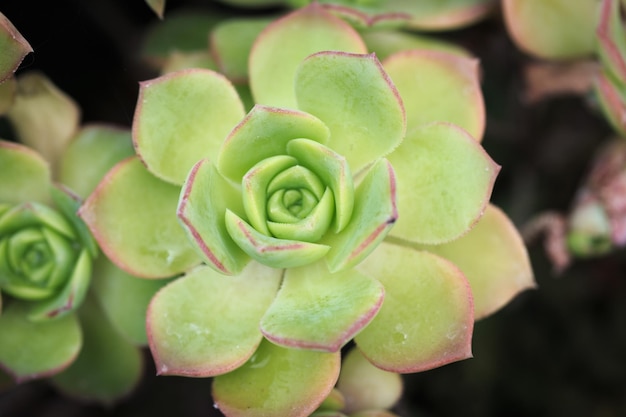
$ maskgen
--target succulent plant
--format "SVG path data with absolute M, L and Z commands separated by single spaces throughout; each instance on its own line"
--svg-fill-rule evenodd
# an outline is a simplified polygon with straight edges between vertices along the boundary
M 148 301 L 163 283 L 138 280 L 121 271 L 102 256 L 88 229 L 76 213 L 82 199 L 91 192 L 102 176 L 112 165 L 132 152 L 130 131 L 105 125 L 79 126 L 79 110 L 75 103 L 40 73 L 27 73 L 16 78 L 16 94 L 6 114 L 20 143 L 0 141 L 0 286 L 3 304 L 0 319 L 0 366 L 18 382 L 47 377 L 54 386 L 70 395 L 108 403 L 129 392 L 138 382 L 142 369 L 142 357 L 138 347 L 147 343 L 144 325 Z
M 474 320 L 494 312 L 520 290 L 533 285 L 526 252 L 514 227 L 502 212 L 487 203 L 498 168 L 478 143 L 484 130 L 484 112 L 475 61 L 455 54 L 416 50 L 391 54 L 381 63 L 366 47 L 357 31 L 315 3 L 269 24 L 253 42 L 246 72 L 255 105 L 247 113 L 233 85 L 222 74 L 206 69 L 182 69 L 142 83 L 133 122 L 133 142 L 137 155 L 115 165 L 78 211 L 109 258 L 127 272 L 150 279 L 183 275 L 159 291 L 150 304 L 147 320 L 148 336 L 158 372 L 163 375 L 214 376 L 213 393 L 216 404 L 226 416 L 309 415 L 332 390 L 340 370 L 340 348 L 354 338 L 359 351 L 376 367 L 395 373 L 420 371 L 468 357 Z

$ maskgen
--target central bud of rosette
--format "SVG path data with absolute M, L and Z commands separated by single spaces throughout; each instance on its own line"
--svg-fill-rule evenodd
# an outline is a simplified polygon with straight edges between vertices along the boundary
M 263 159 L 247 171 L 241 182 L 243 204 L 246 221 L 228 209 L 226 215 L 226 226 L 231 237 L 244 252 L 263 263 L 277 267 L 291 267 L 313 262 L 322 257 L 331 249 L 323 240 L 328 232 L 340 233 L 350 221 L 354 205 L 354 189 L 351 175 L 346 159 L 324 145 L 312 140 L 299 138 L 290 140 L 286 145 L 286 154 L 273 156 Z M 283 255 L 291 250 L 296 250 L 289 259 Z

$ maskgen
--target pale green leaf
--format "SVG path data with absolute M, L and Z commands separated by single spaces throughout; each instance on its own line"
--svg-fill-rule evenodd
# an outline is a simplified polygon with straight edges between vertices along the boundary
M 50 197 L 51 175 L 49 165 L 40 155 L 28 147 L 14 143 L 5 141 L 0 141 L 0 183 L 0 203 L 16 204 L 33 201 L 43 203 L 50 202 Z
M 0 50 L 2 54 L 0 61 L 0 82 L 2 82 L 13 74 L 27 54 L 34 51 L 28 42 L 8 19 L 7 17 L 0 13 Z

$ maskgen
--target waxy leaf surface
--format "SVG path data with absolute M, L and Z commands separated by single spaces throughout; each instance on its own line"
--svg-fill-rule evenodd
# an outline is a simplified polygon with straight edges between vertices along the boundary
M 258 37 L 251 50 L 249 63 L 250 83 L 254 99 L 257 103 L 293 109 L 297 108 L 293 86 L 293 82 L 298 65 L 307 55 L 326 50 L 366 53 L 366 47 L 356 31 L 349 25 L 339 18 L 322 9 L 320 5 L 314 3 L 270 24 Z
M 2 51 L 2 57 L 0 60 L 0 83 L 12 76 L 14 72 L 28 53 L 33 51 L 32 47 L 9 20 L 9 19 L 0 12 L 0 51 Z
M 238 276 L 225 276 L 205 266 L 199 267 L 165 287 L 156 295 L 149 306 L 147 324 L 150 346 L 159 374 L 201 377 L 224 374 L 238 367 L 251 357 L 262 339 L 258 323 L 277 292 L 282 276 L 282 271 L 268 268 L 252 261 Z M 240 398 L 249 398 L 247 394 Z
M 36 202 L 45 203 L 50 201 L 50 197 L 51 175 L 49 165 L 41 156 L 31 149 L 25 146 L 5 141 L 0 141 L 0 183 L 0 203 L 15 204 L 26 202 Z
M 407 132 L 411 131 L 415 128 L 433 122 L 451 122 L 464 129 L 478 141 L 482 140 L 485 124 L 485 109 L 479 81 L 477 60 L 449 53 L 438 51 L 413 50 L 392 55 L 383 62 L 383 66 L 395 84 L 402 98 L 407 118 Z
M 399 145 L 404 136 L 406 127 L 404 109 L 398 92 L 374 55 L 358 55 L 332 51 L 323 52 L 310 56 L 302 62 L 297 71 L 295 85 L 298 108 L 319 118 L 329 127 L 331 135 L 329 146 L 347 159 L 351 169 L 355 174 L 367 164 L 389 153 Z
M 434 123 L 414 130 L 408 134 L 401 146 L 388 157 L 395 170 L 398 186 L 398 204 L 399 218 L 389 235 L 414 242 L 435 244 L 449 241 L 459 237 L 470 229 L 482 214 L 488 202 L 499 167 L 470 135 L 463 130 L 453 125 L 445 123 Z
M 79 215 L 89 227 L 102 249 L 115 264 L 133 275 L 150 278 L 165 278 L 181 273 L 200 262 L 199 257 L 186 236 L 176 217 L 176 206 L 180 189 L 157 178 L 148 172 L 136 156 L 121 162 L 114 167 L 85 202 L 79 211 Z
M 423 371 L 471 356 L 471 340 L 474 318 L 472 296 L 469 284 L 461 271 L 449 261 L 432 254 L 383 242 L 374 252 L 359 265 L 358 270 L 378 278 L 385 287 L 385 300 L 375 319 L 355 337 L 356 345 L 370 361 L 379 368 L 393 372 L 406 373 Z
M 373 318 L 382 303 L 384 290 L 379 282 L 360 273 L 353 269 L 331 274 L 323 261 L 300 268 L 286 269 L 284 281 L 274 301 L 261 321 L 261 329 L 267 338 L 275 343 L 288 347 L 305 348 L 333 352 L 337 351 Z
M 229 417 L 308 417 L 331 391 L 338 377 L 340 365 L 340 352 L 329 353 L 307 350 L 286 348 L 275 345 L 268 341 L 263 341 L 252 357 L 241 367 L 231 372 L 214 378 L 213 395 L 219 410 Z
M 133 125 L 133 138 L 137 152 L 150 171 L 158 177 L 174 184 L 182 185 L 191 167 L 199 160 L 205 158 L 216 159 L 221 144 L 231 130 L 244 115 L 244 108 L 232 84 L 222 75 L 209 70 L 199 69 L 190 69 L 167 74 L 156 79 L 142 82 Z

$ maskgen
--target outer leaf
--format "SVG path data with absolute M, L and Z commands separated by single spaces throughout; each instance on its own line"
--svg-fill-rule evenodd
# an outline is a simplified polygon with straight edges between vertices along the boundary
M 468 231 L 482 214 L 489 199 L 495 178 L 500 168 L 486 153 L 474 139 L 461 129 L 453 125 L 444 123 L 434 123 L 412 131 L 398 149 L 388 157 L 395 169 L 398 185 L 398 202 L 399 218 L 395 227 L 389 234 L 409 241 L 435 244 L 453 240 Z
M 371 409 L 388 409 L 394 406 L 401 396 L 403 388 L 402 378 L 399 374 L 385 371 L 374 366 L 363 356 L 359 349 L 352 349 L 344 358 L 337 386 L 339 390 L 344 396 L 346 401 L 345 412 L 350 413 Z
M 146 324 L 146 315 L 148 304 L 157 291 L 171 280 L 152 280 L 140 279 L 126 273 L 118 268 L 105 257 L 101 256 L 95 262 L 93 267 L 94 273 L 91 287 L 96 298 L 111 324 L 127 341 L 135 345 L 147 345 Z
M 384 290 L 378 281 L 363 275 L 355 270 L 349 270 L 331 274 L 323 261 L 300 268 L 290 268 L 285 273 L 285 278 L 278 294 L 261 321 L 261 330 L 270 341 L 284 346 L 319 350 L 331 352 L 337 351 L 358 332 L 371 321 L 381 306 L 384 295 Z
M 423 248 L 450 260 L 462 270 L 470 282 L 474 299 L 475 316 L 476 320 L 491 314 L 499 309 L 507 303 L 522 290 L 535 287 L 532 270 L 524 243 L 515 227 L 503 212 L 493 205 L 489 205 L 484 215 L 473 229 L 466 235 L 450 243 L 434 246 L 424 246 Z
M 597 29 L 597 51 L 606 72 L 611 75 L 614 81 L 621 80 L 621 84 L 626 83 L 626 32 L 623 25 L 621 16 L 620 3 L 616 0 L 603 0 L 601 8 L 600 17 Z
M 296 74 L 295 91 L 299 108 L 321 119 L 330 128 L 331 138 L 329 146 L 347 159 L 352 172 L 356 173 L 367 164 L 388 153 L 398 146 L 404 137 L 406 124 L 403 105 L 398 92 L 374 55 L 359 55 L 330 51 L 312 55 L 302 62 Z
M 208 264 L 218 271 L 227 274 L 236 274 L 240 272 L 250 259 L 235 243 L 228 233 L 225 222 L 225 217 L 227 208 L 243 213 L 241 194 L 219 174 L 212 163 L 207 160 L 202 160 L 195 165 L 190 172 L 180 196 L 177 214 L 190 240 L 194 242 Z
M 399 246 L 383 243 L 359 266 L 360 270 L 378 278 L 384 285 L 386 293 L 385 301 L 377 316 L 354 340 L 363 353 L 375 366 L 389 371 L 402 373 L 423 371 L 471 356 L 471 339 L 474 317 L 471 290 L 468 282 L 460 270 L 450 262 L 435 255 Z
M 226 20 L 218 25 L 211 33 L 210 37 L 211 49 L 221 73 L 225 75 L 231 80 L 236 83 L 243 83 L 248 81 L 248 59 L 254 41 L 262 30 L 272 21 L 270 19 L 260 18 L 248 18 L 246 19 L 236 19 Z
M 75 135 L 63 154 L 59 175 L 59 181 L 82 198 L 86 198 L 95 188 L 104 175 L 119 161 L 134 154 L 132 146 L 130 131 L 117 127 L 101 125 L 90 125 L 84 127 Z
M 49 376 L 59 372 L 67 367 L 77 356 L 82 344 L 82 333 L 76 316 L 71 314 L 58 319 L 35 323 L 27 319 L 27 305 L 20 303 L 13 303 L 6 306 L 0 317 L 0 366 L 14 376 L 18 382 Z
M 260 34 L 252 48 L 249 61 L 250 81 L 253 97 L 257 103 L 288 108 L 296 108 L 296 100 L 293 89 L 293 82 L 297 67 L 304 58 L 311 54 L 326 50 L 366 53 L 366 48 L 359 36 L 347 23 L 325 11 L 316 2 L 308 6 L 298 10 L 271 24 Z
M 601 72 L 596 79 L 594 88 L 598 102 L 605 116 L 614 129 L 621 135 L 626 135 L 626 120 L 623 116 L 626 112 L 626 98 L 623 94 L 617 87 L 611 78 L 607 77 L 605 73 Z
M 256 105 L 232 131 L 222 146 L 217 163 L 218 169 L 222 175 L 238 183 L 241 181 L 246 172 L 263 159 L 273 156 L 286 154 L 287 143 L 293 139 L 300 138 L 306 138 L 324 144 L 328 142 L 330 132 L 323 122 L 311 115 L 298 111 Z
M 30 148 L 10 142 L 0 141 L 0 183 L 0 203 L 17 204 L 32 201 L 43 203 L 49 202 L 51 197 L 49 193 L 51 182 L 51 175 L 49 165 L 42 157 Z
M 54 175 L 56 175 L 62 154 L 70 140 L 77 130 L 80 117 L 80 111 L 76 103 L 72 99 L 59 89 L 44 75 L 38 72 L 29 72 L 17 78 L 18 90 L 14 103 L 7 114 L 21 142 L 38 151 L 45 159 L 51 163 Z
M 189 69 L 167 74 L 153 80 L 142 82 L 133 124 L 133 138 L 137 152 L 150 171 L 158 177 L 174 184 L 182 185 L 191 167 L 201 158 L 216 158 L 219 147 L 230 131 L 244 115 L 243 106 L 234 88 L 226 78 L 215 72 L 203 69 Z
M 371 168 L 357 188 L 353 214 L 350 223 L 340 234 L 328 234 L 322 242 L 332 247 L 326 258 L 330 271 L 334 272 L 351 268 L 365 258 L 390 231 L 398 217 L 396 202 L 396 182 L 393 168 L 387 160 L 381 159 Z
M 542 58 L 551 59 L 573 58 L 592 54 L 594 46 L 594 33 L 596 24 L 598 0 L 579 0 L 575 2 L 568 0 L 503 0 L 503 11 L 506 24 L 512 38 L 520 48 L 526 52 Z
M 145 0 L 148 5 L 158 17 L 162 19 L 165 7 L 165 1 L 167 0 Z
M 307 350 L 283 348 L 264 341 L 246 364 L 230 373 L 216 377 L 213 386 L 213 396 L 219 409 L 225 414 L 231 417 L 305 417 L 310 415 L 331 391 L 339 373 L 340 361 L 340 352 L 324 353 Z
M 417 127 L 432 122 L 448 122 L 453 123 L 464 129 L 478 141 L 482 140 L 485 124 L 485 108 L 481 88 L 479 83 L 478 60 L 442 51 L 412 50 L 393 55 L 383 62 L 385 69 L 393 80 L 402 98 L 407 117 L 407 132 Z
M 179 188 L 161 181 L 149 173 L 137 158 L 129 158 L 116 165 L 105 177 L 79 210 L 79 215 L 89 227 L 101 248 L 116 265 L 134 275 L 151 278 L 163 278 L 181 273 L 200 262 L 199 258 L 186 236 L 175 215 Z
M 389 29 L 379 29 L 375 30 L 366 30 L 360 33 L 367 46 L 368 51 L 375 53 L 379 60 L 383 61 L 389 56 L 398 52 L 418 49 L 435 50 L 466 57 L 469 57 L 469 52 L 457 45 L 433 37 Z
M 33 51 L 32 47 L 9 20 L 9 19 L 0 12 L 0 51 L 2 51 L 2 57 L 0 60 L 0 84 L 14 73 L 26 55 Z
M 238 276 L 227 277 L 207 267 L 200 267 L 165 287 L 155 296 L 149 307 L 147 319 L 148 337 L 159 374 L 191 376 L 197 377 L 219 375 L 237 368 L 250 358 L 263 338 L 257 326 L 263 314 L 273 299 L 280 283 L 282 271 L 268 268 L 253 262 Z M 250 397 L 247 392 L 242 398 Z
M 142 375 L 143 359 L 140 351 L 122 337 L 111 324 L 102 310 L 96 303 L 94 299 L 88 299 L 83 306 L 79 313 L 84 334 L 84 343 L 79 355 L 69 368 L 57 375 L 52 379 L 53 384 L 62 391 L 75 397 L 107 404 L 111 404 L 129 393 L 138 383 Z

